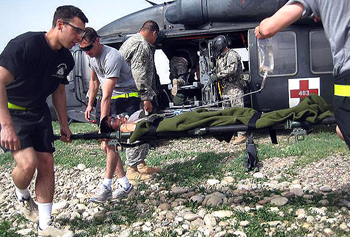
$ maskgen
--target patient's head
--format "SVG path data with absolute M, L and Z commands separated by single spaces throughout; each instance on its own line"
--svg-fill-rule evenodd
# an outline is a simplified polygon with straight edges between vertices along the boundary
M 100 129 L 101 133 L 108 133 L 117 131 L 120 127 L 120 125 L 126 123 L 128 119 L 128 116 L 125 114 L 121 114 L 117 115 L 105 116 L 101 121 L 100 125 Z

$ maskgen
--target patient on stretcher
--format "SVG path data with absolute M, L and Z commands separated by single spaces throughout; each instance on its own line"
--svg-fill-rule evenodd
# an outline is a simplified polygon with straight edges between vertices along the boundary
M 215 110 L 211 111 L 201 108 L 175 116 L 166 116 L 161 114 L 157 115 L 155 114 L 148 117 L 139 116 L 136 112 L 129 117 L 122 115 L 115 115 L 104 118 L 101 122 L 101 132 L 106 133 L 118 131 L 123 132 L 132 132 L 130 139 L 130 143 L 134 142 L 150 132 L 154 133 L 166 133 L 171 134 L 174 132 L 185 132 L 194 129 L 220 126 L 241 125 L 249 126 L 258 129 L 271 127 L 283 123 L 287 120 L 308 122 L 312 124 L 320 122 L 325 118 L 334 116 L 331 105 L 327 104 L 320 96 L 313 94 L 304 99 L 296 106 L 291 108 L 278 110 L 264 113 L 260 113 L 252 108 L 243 108 L 233 107 L 221 110 Z M 254 124 L 252 124 L 254 118 Z
M 141 119 L 133 119 L 138 116 L 139 116 L 140 111 L 136 111 L 136 112 L 129 117 L 129 116 L 124 113 L 116 115 L 114 114 L 109 116 L 105 116 L 101 121 L 100 125 L 100 129 L 101 133 L 108 133 L 117 131 L 126 132 L 132 132 L 134 131 L 136 126 L 136 122 L 140 120 Z

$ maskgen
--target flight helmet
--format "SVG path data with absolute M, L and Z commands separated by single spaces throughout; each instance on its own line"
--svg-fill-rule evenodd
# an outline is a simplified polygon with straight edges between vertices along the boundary
M 221 53 L 224 48 L 228 47 L 229 42 L 228 42 L 227 38 L 223 35 L 220 35 L 216 37 L 213 40 L 213 52 L 216 58 Z

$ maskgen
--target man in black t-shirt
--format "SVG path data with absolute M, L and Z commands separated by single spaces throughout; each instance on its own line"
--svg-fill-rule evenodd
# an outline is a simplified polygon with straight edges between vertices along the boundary
M 0 56 L 0 107 L 1 147 L 5 150 L 11 152 L 16 164 L 12 174 L 15 187 L 15 194 L 19 202 L 22 211 L 26 218 L 38 223 L 38 234 L 42 236 L 61 236 L 66 233 L 53 225 L 51 216 L 54 191 L 54 161 L 53 157 L 54 143 L 50 112 L 46 100 L 48 96 L 52 94 L 52 103 L 55 108 L 59 121 L 62 141 L 69 142 L 71 133 L 68 124 L 66 104 L 65 84 L 68 84 L 67 76 L 74 66 L 74 61 L 69 49 L 82 40 L 85 29 L 85 24 L 89 21 L 81 10 L 73 6 L 62 6 L 57 8 L 53 18 L 52 27 L 48 32 L 28 32 L 18 36 L 10 41 Z M 32 200 L 28 187 L 36 171 L 37 175 L 35 186 L 37 204 Z

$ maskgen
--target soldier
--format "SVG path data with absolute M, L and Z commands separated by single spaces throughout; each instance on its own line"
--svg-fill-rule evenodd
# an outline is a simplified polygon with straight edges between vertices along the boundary
M 225 106 L 232 107 L 244 107 L 243 94 L 244 96 L 243 85 L 244 85 L 242 64 L 240 55 L 234 50 L 228 48 L 228 40 L 224 35 L 220 35 L 215 37 L 213 41 L 213 49 L 216 59 L 216 76 L 222 89 L 222 98 L 225 102 Z M 240 144 L 246 142 L 246 132 L 240 131 L 238 134 L 237 138 L 233 137 L 234 138 L 230 141 L 234 144 Z
M 185 85 L 190 85 L 196 80 L 195 76 L 196 70 L 197 72 L 198 58 L 196 52 L 190 49 L 184 50 L 178 50 L 174 52 L 174 56 L 170 59 L 169 63 L 170 69 L 170 74 L 169 76 L 172 83 L 172 88 L 171 93 L 173 96 L 173 101 L 175 105 L 185 105 L 186 101 L 190 96 L 189 91 L 182 91 L 178 94 L 178 87 Z
M 170 63 L 170 79 L 172 82 L 173 86 L 171 92 L 174 97 L 177 95 L 178 90 L 178 86 L 179 86 L 187 84 L 187 80 L 186 75 L 188 71 L 188 62 L 185 57 L 177 56 L 175 56 L 170 59 L 169 65 Z
M 155 77 L 154 50 L 155 50 L 153 45 L 157 38 L 159 31 L 159 26 L 155 21 L 149 20 L 143 24 L 139 32 L 124 42 L 119 51 L 123 55 L 126 62 L 130 65 L 132 72 L 142 103 L 142 107 L 147 113 L 151 113 L 155 110 L 154 106 L 157 94 Z M 149 148 L 148 144 L 143 144 L 136 147 L 126 149 L 127 178 L 130 180 L 142 180 L 149 179 L 149 175 L 160 172 L 159 168 L 147 166 L 144 160 L 148 152 Z

